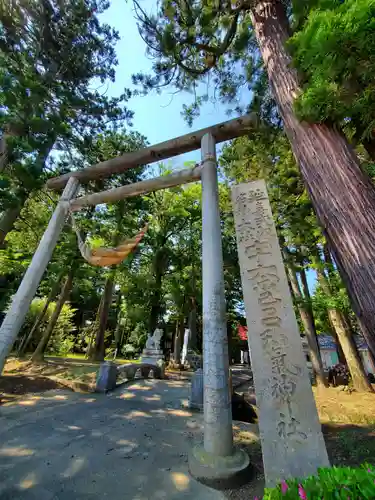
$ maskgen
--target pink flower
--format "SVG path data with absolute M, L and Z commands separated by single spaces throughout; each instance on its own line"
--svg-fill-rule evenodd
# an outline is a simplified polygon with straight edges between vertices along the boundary
M 369 469 L 368 467 L 367 472 L 371 473 L 369 472 L 372 472 L 370 468 Z
M 289 487 L 288 486 L 286 482 L 284 481 L 286 480 L 282 480 L 281 483 L 281 491 L 283 495 L 285 495 Z
M 299 497 L 303 500 L 307 500 L 307 496 L 305 491 L 302 485 L 300 483 L 298 489 Z

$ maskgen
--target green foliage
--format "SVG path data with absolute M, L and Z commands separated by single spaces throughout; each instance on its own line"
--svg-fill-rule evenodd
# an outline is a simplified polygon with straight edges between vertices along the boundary
M 314 296 L 314 306 L 318 307 L 322 307 L 325 309 L 329 308 L 334 309 L 338 309 L 344 312 L 350 311 L 350 305 L 348 297 L 345 291 L 342 286 L 342 283 L 339 276 L 336 271 L 333 279 L 332 275 L 330 281 L 331 287 L 334 292 L 331 297 L 327 297 L 324 293 L 320 285 L 318 284 L 315 291 Z
M 135 356 L 138 352 L 138 350 L 131 344 L 127 344 L 123 346 L 122 351 L 121 351 L 125 358 L 131 358 Z
M 74 342 L 74 337 L 72 334 L 75 332 L 76 328 L 74 324 L 74 316 L 76 311 L 67 302 L 63 307 L 58 320 L 54 329 L 52 338 L 48 346 L 48 351 L 51 352 L 61 354 L 65 354 L 73 348 Z M 24 323 L 22 328 L 19 334 L 19 338 L 21 338 L 29 333 L 36 319 L 44 307 L 47 299 L 45 297 L 41 298 L 35 298 L 32 302 Z M 41 338 L 54 310 L 56 304 L 55 302 L 51 302 L 48 307 L 47 311 L 39 328 L 33 338 L 29 346 L 29 350 L 33 350 L 36 346 Z
M 143 329 L 143 333 L 154 330 L 158 322 L 163 321 L 165 314 L 174 318 L 178 308 L 178 314 L 187 307 L 189 295 L 198 282 L 197 273 L 199 269 L 197 262 L 199 258 L 195 251 L 200 238 L 200 186 L 192 184 L 186 187 L 180 187 L 156 192 L 143 198 L 144 205 L 143 210 L 151 216 L 148 230 L 144 238 L 140 249 L 126 267 L 125 273 L 119 278 L 126 304 L 126 316 L 128 320 L 128 328 L 134 331 L 135 327 Z M 158 174 L 168 174 L 169 170 L 164 165 L 160 165 Z
M 135 326 L 128 339 L 129 343 L 138 348 L 140 347 L 140 344 L 143 344 L 143 338 L 144 336 L 147 340 L 147 333 L 145 336 L 145 325 L 141 323 L 137 323 Z
M 375 0 L 320 0 L 308 13 L 306 21 L 294 35 L 290 42 L 296 64 L 302 73 L 304 81 L 303 93 L 296 102 L 296 110 L 301 118 L 314 122 L 331 121 L 350 128 L 355 133 L 357 140 L 371 138 L 375 125 L 375 89 L 373 76 L 375 69 Z
M 54 353 L 64 356 L 72 352 L 75 345 L 75 337 L 72 335 L 68 335 L 60 341 L 57 340 L 59 339 L 53 338 L 49 349 L 49 350 Z
M 152 15 L 147 15 L 138 0 L 134 0 L 140 33 L 148 48 L 148 54 L 153 61 L 152 74 L 138 74 L 133 77 L 134 82 L 140 84 L 145 92 L 173 84 L 177 89 L 191 91 L 192 103 L 183 105 L 183 113 L 189 124 L 199 115 L 201 105 L 209 100 L 219 100 L 232 108 L 227 111 L 243 112 L 243 101 L 269 123 L 280 125 L 280 120 L 271 94 L 252 26 L 251 19 L 252 2 L 213 2 L 209 0 L 195 0 L 189 3 L 182 0 L 163 0 L 159 2 L 157 12 Z M 293 53 L 303 86 L 303 92 L 296 103 L 296 110 L 301 118 L 314 122 L 326 121 L 342 125 L 350 138 L 354 137 L 356 143 L 373 138 L 375 101 L 373 78 L 375 54 L 374 36 L 375 22 L 375 0 L 298 0 L 290 2 L 285 2 L 294 33 L 289 46 Z
M 1 168 L 0 185 L 1 209 L 19 205 L 21 200 L 25 200 L 29 192 L 41 187 L 46 177 L 55 167 L 56 156 L 50 157 L 51 150 L 68 150 L 74 157 L 74 148 L 94 134 L 116 125 L 117 121 L 131 118 L 132 113 L 124 106 L 130 95 L 128 90 L 118 97 L 110 98 L 95 88 L 95 81 L 103 83 L 114 79 L 117 62 L 114 46 L 119 38 L 118 33 L 106 24 L 100 22 L 100 15 L 110 6 L 106 0 L 69 0 L 63 3 L 56 0 L 37 1 L 31 0 L 19 9 L 19 17 L 5 14 L 0 29 L 0 128 L 6 148 L 5 168 Z
M 358 326 L 350 305 L 347 293 L 337 270 L 323 259 L 322 250 L 324 239 L 292 153 L 289 143 L 282 131 L 274 127 L 265 127 L 248 137 L 238 138 L 224 148 L 219 161 L 228 184 L 264 179 L 266 182 L 281 248 L 287 248 L 289 257 L 298 275 L 302 269 L 311 273 L 316 269 L 323 271 L 330 270 L 329 284 L 332 294 L 328 296 L 317 282 L 311 297 L 305 295 L 301 300 L 294 298 L 296 317 L 299 318 L 298 306 L 302 304 L 307 308 L 312 307 L 317 333 L 332 333 L 332 326 L 329 320 L 327 310 L 333 308 L 340 310 L 349 319 L 352 330 L 358 333 Z M 302 322 L 299 329 L 303 331 Z
M 36 191 L 30 196 L 21 212 L 21 216 L 15 224 L 15 229 L 8 234 L 6 249 L 0 249 L 0 274 L 6 277 L 6 285 L 2 291 L 3 308 L 7 303 L 11 295 L 16 289 L 24 272 L 29 264 L 57 203 L 58 195 L 44 190 Z M 48 272 L 40 287 L 40 292 L 47 295 L 60 272 L 78 258 L 80 262 L 76 273 L 75 284 L 71 299 L 74 305 L 85 306 L 89 309 L 97 308 L 100 296 L 100 287 L 105 281 L 106 271 L 89 266 L 80 259 L 76 235 L 68 230 L 62 233 L 48 268 Z M 139 218 L 143 216 L 141 198 L 134 198 L 125 203 L 112 205 L 103 210 L 83 211 L 75 217 L 82 233 L 90 233 L 92 239 L 99 239 L 105 245 L 111 246 L 114 242 L 114 238 L 124 238 L 135 234 L 141 226 Z M 79 165 L 100 162 L 103 156 L 108 159 L 141 147 L 145 144 L 145 138 L 135 132 L 107 131 L 96 136 L 94 135 L 76 151 L 75 162 L 71 164 L 76 169 Z M 136 181 L 141 179 L 143 168 L 131 169 L 119 176 L 115 176 L 109 181 L 87 186 L 87 191 L 104 189 Z M 57 166 L 66 162 L 64 154 L 58 159 Z
M 265 127 L 248 137 L 242 137 L 233 141 L 230 145 L 224 147 L 219 161 L 227 178 L 230 183 L 248 182 L 253 180 L 265 179 L 279 236 L 281 247 L 286 245 L 294 249 L 298 248 L 313 249 L 323 238 L 297 166 L 287 139 L 280 129 L 273 127 Z M 298 257 L 302 263 L 304 259 L 303 252 L 299 251 Z
M 134 0 L 140 33 L 147 46 L 148 55 L 153 59 L 153 75 L 140 73 L 133 76 L 134 82 L 141 85 L 144 92 L 172 84 L 178 89 L 190 91 L 193 97 L 191 104 L 184 105 L 183 113 L 189 124 L 198 116 L 201 105 L 210 98 L 217 99 L 230 104 L 236 112 L 241 112 L 240 89 L 244 89 L 257 92 L 264 76 L 262 64 L 251 27 L 250 10 L 250 2 L 240 2 L 235 6 L 230 2 L 214 2 L 210 0 L 195 0 L 187 2 L 183 0 L 163 0 L 159 2 L 157 12 L 151 16 L 147 14 L 138 0 Z M 207 81 L 210 74 L 210 85 L 198 85 Z
M 375 496 L 375 475 L 373 467 L 366 464 L 359 468 L 341 467 L 323 468 L 318 470 L 318 475 L 309 477 L 305 479 L 288 480 L 275 488 L 269 488 L 265 490 L 265 494 L 262 500 L 296 500 L 303 499 L 307 500 L 320 499 L 329 500 L 344 499 L 358 500 L 373 499 Z
M 68 0 L 63 6 L 58 0 L 32 1 L 19 5 L 11 17 L 4 11 L 0 28 L 0 128 L 7 147 L 7 162 L 0 178 L 0 211 L 19 206 L 27 200 L 13 231 L 8 235 L 6 248 L 0 250 L 1 298 L 2 310 L 20 281 L 57 202 L 57 196 L 42 190 L 41 185 L 51 173 L 80 169 L 143 147 L 148 143 L 141 134 L 124 130 L 124 120 L 132 117 L 126 106 L 129 91 L 112 100 L 95 88 L 95 84 L 113 80 L 117 62 L 114 47 L 119 35 L 100 20 L 100 14 L 109 7 L 106 0 Z M 244 90 L 263 119 L 262 124 L 250 137 L 242 137 L 225 146 L 220 161 L 225 180 L 219 184 L 228 330 L 233 331 L 243 307 L 230 192 L 230 184 L 264 178 L 267 183 L 281 245 L 287 248 L 298 272 L 322 265 L 320 251 L 324 241 L 287 140 L 283 133 L 251 26 L 251 2 L 218 2 L 211 0 L 160 0 L 155 16 L 147 16 L 139 2 L 135 0 L 141 33 L 154 61 L 153 76 L 137 75 L 135 79 L 145 91 L 173 83 L 177 88 L 191 91 L 194 100 L 183 107 L 189 123 L 199 114 L 200 106 L 212 97 L 232 106 L 240 113 L 240 94 Z M 74 313 L 60 331 L 58 326 L 50 347 L 62 353 L 73 349 L 84 352 L 98 325 L 98 309 L 106 280 L 110 277 L 114 280 L 113 300 L 110 305 L 105 338 L 106 347 L 120 346 L 138 353 L 144 345 L 148 334 L 160 321 L 170 333 L 178 320 L 187 323 L 190 313 L 196 311 L 199 331 L 202 323 L 201 240 L 201 185 L 196 183 L 81 211 L 76 217 L 79 228 L 93 245 L 115 246 L 122 239 L 133 236 L 149 220 L 149 229 L 136 252 L 115 269 L 92 268 L 80 259 L 75 234 L 68 230 L 61 237 L 38 293 L 47 296 L 52 286 L 73 263 L 78 266 L 70 299 Z M 309 0 L 288 5 L 297 32 L 291 44 L 304 79 L 305 91 L 297 105 L 308 110 L 316 119 L 339 121 L 358 136 L 358 123 L 366 125 L 359 137 L 368 135 L 373 124 L 372 82 L 373 64 L 373 19 L 366 25 L 365 16 L 373 13 L 374 0 L 361 1 Z M 327 307 L 335 307 L 349 314 L 351 309 L 338 277 L 330 277 L 334 297 L 326 297 L 318 285 L 313 298 L 313 305 L 320 331 L 329 332 Z M 89 183 L 84 187 L 86 194 L 141 180 L 145 175 L 145 167 L 140 167 L 106 179 Z M 158 165 L 154 175 L 170 174 L 169 166 Z M 366 162 L 365 167 L 372 176 L 373 164 Z M 211 86 L 200 85 L 209 77 Z M 308 307 L 310 299 L 304 296 L 303 301 Z
M 328 297 L 324 292 L 320 283 L 317 281 L 311 300 L 317 332 L 326 334 L 332 332 L 332 326 L 328 317 L 328 309 L 336 309 L 342 312 L 347 320 L 349 321 L 349 325 L 353 333 L 361 334 L 357 321 L 352 309 L 347 292 L 337 270 L 333 270 L 330 274 L 329 284 L 332 294 Z

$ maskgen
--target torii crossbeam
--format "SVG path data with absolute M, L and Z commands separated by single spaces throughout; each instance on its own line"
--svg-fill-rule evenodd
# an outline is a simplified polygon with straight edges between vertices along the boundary
M 69 178 L 74 177 L 83 183 L 102 178 L 106 178 L 114 174 L 118 174 L 130 168 L 167 159 L 188 152 L 193 151 L 200 148 L 201 140 L 205 134 L 210 133 L 214 138 L 216 143 L 218 143 L 251 133 L 258 125 L 258 119 L 256 114 L 254 113 L 237 118 L 206 128 L 151 146 L 111 159 L 81 170 L 68 173 L 61 176 L 50 179 L 46 184 L 49 189 L 58 190 L 64 188 Z

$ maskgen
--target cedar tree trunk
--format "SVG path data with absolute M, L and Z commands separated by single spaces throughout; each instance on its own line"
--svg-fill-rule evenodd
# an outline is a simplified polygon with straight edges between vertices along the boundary
M 20 204 L 18 206 L 6 209 L 0 218 L 0 248 L 4 248 L 5 244 L 5 239 L 7 235 L 13 228 L 15 223 L 19 216 L 26 201 L 27 197 L 27 196 L 20 200 Z
M 279 0 L 261 0 L 256 2 L 251 12 L 254 30 L 268 75 L 271 88 L 283 120 L 285 129 L 317 215 L 353 304 L 355 312 L 364 326 L 364 331 L 368 345 L 375 353 L 375 189 L 371 180 L 361 169 L 357 156 L 342 133 L 333 127 L 325 124 L 310 124 L 299 121 L 294 114 L 293 103 L 300 90 L 297 74 L 291 63 L 291 58 L 285 46 L 289 36 L 289 25 L 284 4 Z
M 104 361 L 105 355 L 105 333 L 108 319 L 108 315 L 112 300 L 113 291 L 114 285 L 114 275 L 115 274 L 111 273 L 106 280 L 102 298 L 99 308 L 98 321 L 98 325 L 94 345 L 90 352 L 89 359 L 92 361 Z
M 195 297 L 190 297 L 191 308 L 190 311 L 188 321 L 188 325 L 190 333 L 189 344 L 189 348 L 194 349 L 194 351 L 197 347 L 197 310 L 196 301 Z
M 163 278 L 166 268 L 166 261 L 165 250 L 164 246 L 157 249 L 154 256 L 153 265 L 153 272 L 155 279 L 155 284 L 151 299 L 151 308 L 149 322 L 149 331 L 152 335 L 159 323 L 162 310 L 161 301 L 162 295 L 161 291 L 162 287 L 162 282 Z
M 114 358 L 115 360 L 117 356 L 121 349 L 121 340 L 123 336 L 122 334 L 123 330 L 121 323 L 122 318 L 121 317 L 121 303 L 122 301 L 121 290 L 119 290 L 117 299 L 116 304 L 116 325 L 114 334 L 115 348 Z

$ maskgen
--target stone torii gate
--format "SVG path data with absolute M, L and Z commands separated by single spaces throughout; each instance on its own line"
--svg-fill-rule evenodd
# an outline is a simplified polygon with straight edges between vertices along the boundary
M 249 468 L 249 457 L 241 450 L 235 450 L 233 446 L 231 404 L 228 381 L 229 369 L 222 249 L 216 161 L 216 144 L 251 132 L 258 122 L 254 114 L 235 119 L 109 160 L 87 168 L 50 179 L 46 184 L 49 189 L 57 190 L 64 189 L 58 204 L 0 328 L 0 369 L 2 370 L 7 356 L 23 323 L 32 300 L 51 257 L 70 210 L 78 210 L 85 206 L 114 202 L 121 199 L 202 179 L 202 258 L 203 288 L 203 351 L 205 384 L 204 393 L 204 446 L 193 453 L 191 467 L 200 479 L 228 480 Z M 169 175 L 143 181 L 107 191 L 76 198 L 81 183 L 110 176 L 141 165 L 165 159 L 200 148 L 202 152 L 202 161 L 200 166 L 175 172 Z M 198 472 L 201 464 L 204 473 Z
M 257 117 L 252 114 L 232 120 L 106 161 L 79 171 L 75 171 L 49 180 L 46 187 L 55 190 L 64 189 L 58 204 L 0 328 L 0 372 L 21 327 L 55 247 L 69 212 L 104 203 L 112 203 L 122 199 L 199 180 L 202 182 L 202 253 L 203 297 L 203 360 L 204 382 L 204 444 L 192 450 L 189 459 L 189 467 L 193 476 L 205 483 L 224 487 L 249 479 L 249 458 L 245 452 L 233 446 L 231 399 L 229 388 L 229 367 L 222 248 L 215 144 L 251 133 L 257 126 Z M 282 433 L 277 435 L 285 441 L 273 446 L 265 453 L 265 446 L 269 447 L 267 426 L 278 428 L 281 424 L 273 421 L 284 411 L 280 405 L 286 402 L 282 399 L 275 399 L 270 392 L 265 401 L 266 382 L 258 375 L 262 370 L 262 362 L 275 364 L 274 352 L 262 354 L 262 347 L 254 340 L 259 361 L 254 363 L 256 391 L 260 415 L 260 428 L 267 483 L 273 484 L 283 477 L 311 474 L 320 466 L 328 465 L 328 461 L 306 372 L 301 371 L 293 382 L 293 395 L 300 396 L 308 391 L 304 401 L 313 417 L 306 422 L 298 422 L 301 428 L 297 437 L 308 436 L 315 444 L 311 447 L 311 441 L 304 441 L 296 453 L 292 434 L 296 434 L 296 418 L 290 413 L 291 422 L 281 421 L 284 426 Z M 169 158 L 196 149 L 201 148 L 202 163 L 194 168 L 177 171 L 169 175 L 146 180 L 106 191 L 76 198 L 81 183 L 108 177 L 134 167 Z M 250 233 L 242 237 L 243 225 L 238 218 L 239 209 L 245 219 L 251 201 L 246 201 L 240 206 L 236 200 L 237 234 L 241 268 L 248 266 L 244 256 L 250 245 L 241 249 L 243 240 L 248 242 Z M 262 315 L 264 307 L 257 310 L 251 301 L 260 299 L 251 294 L 251 287 L 242 270 L 242 277 L 248 321 L 250 326 L 250 308 Z M 282 334 L 285 348 L 288 339 L 294 346 L 293 355 L 301 366 L 303 360 L 298 331 L 295 336 Z M 283 275 L 281 256 L 277 254 L 278 280 L 287 282 Z M 293 315 L 291 300 L 284 305 L 280 297 L 276 303 Z M 272 332 L 267 333 L 269 340 L 283 324 L 272 322 Z M 288 399 L 288 408 L 294 411 L 295 400 Z M 262 301 L 272 299 L 272 293 L 268 290 Z M 278 248 L 275 229 L 272 231 L 273 243 Z M 252 250 L 261 254 L 265 250 L 255 245 Z M 301 459 L 307 456 L 306 467 L 300 466 Z M 271 411 L 263 420 L 262 409 Z M 272 369 L 265 372 L 274 377 L 276 372 Z M 262 322 L 277 321 L 266 317 Z M 271 225 L 270 214 L 266 224 Z M 244 200 L 244 195 L 240 194 L 239 200 Z M 257 289 L 259 282 L 251 286 Z M 285 471 L 285 475 L 280 477 L 281 471 Z M 254 329 L 253 336 L 259 333 Z M 309 419 L 306 411 L 303 416 Z M 287 292 L 287 285 L 282 289 Z

